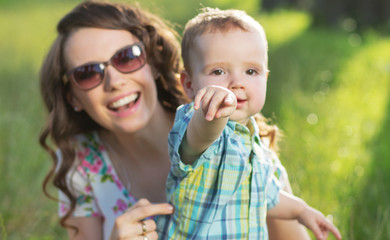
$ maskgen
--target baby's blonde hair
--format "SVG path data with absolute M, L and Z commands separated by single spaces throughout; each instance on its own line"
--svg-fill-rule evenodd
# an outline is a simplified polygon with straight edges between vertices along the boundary
M 268 49 L 268 45 L 264 29 L 259 23 L 245 12 L 241 10 L 231 9 L 225 10 L 221 10 L 217 8 L 212 8 L 206 7 L 201 9 L 201 12 L 196 16 L 187 22 L 184 31 L 181 44 L 182 50 L 182 57 L 185 70 L 191 74 L 190 63 L 191 50 L 194 49 L 194 45 L 195 39 L 205 33 L 224 32 L 222 33 L 235 29 L 239 29 L 245 31 L 257 31 L 262 36 L 265 47 L 266 50 Z M 268 68 L 268 55 L 266 51 L 265 54 L 265 59 L 266 67 Z

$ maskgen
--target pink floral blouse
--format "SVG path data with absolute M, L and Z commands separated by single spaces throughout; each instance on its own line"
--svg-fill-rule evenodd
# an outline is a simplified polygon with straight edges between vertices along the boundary
M 104 221 L 103 231 L 104 239 L 109 239 L 115 219 L 126 211 L 131 206 L 136 202 L 135 197 L 131 196 L 121 182 L 104 147 L 100 141 L 98 134 L 96 132 L 86 135 L 81 135 L 77 136 L 76 147 L 76 164 L 73 171 L 68 174 L 68 180 L 73 186 L 73 191 L 77 197 L 77 204 L 73 216 L 78 217 L 102 217 Z M 59 215 L 64 216 L 69 208 L 69 200 L 60 190 L 59 195 L 60 200 L 59 209 Z M 60 160 L 61 155 L 58 153 Z

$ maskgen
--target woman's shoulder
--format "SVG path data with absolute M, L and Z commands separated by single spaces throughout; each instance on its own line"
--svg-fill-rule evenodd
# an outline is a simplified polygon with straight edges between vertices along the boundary
M 98 133 L 95 131 L 91 131 L 93 132 L 89 132 L 75 135 L 73 142 L 76 149 L 76 150 L 82 148 L 98 148 L 102 145 L 100 141 Z
M 104 147 L 100 140 L 97 132 L 87 132 L 89 133 L 79 134 L 74 137 L 72 142 L 74 149 L 75 158 L 73 164 L 73 171 L 70 171 L 72 174 L 75 170 L 83 173 L 82 175 L 86 175 L 88 173 L 97 172 L 97 170 L 103 167 L 107 168 L 107 161 Z M 58 166 L 61 165 L 62 160 L 63 162 L 62 152 L 58 149 L 56 153 L 58 158 Z
M 94 132 L 83 133 L 85 134 L 79 134 L 75 136 L 74 142 L 76 158 L 79 161 L 87 161 L 91 163 L 95 162 L 96 161 L 100 161 L 104 159 L 103 154 L 104 150 L 105 150 L 104 146 L 100 140 L 97 132 L 93 131 Z
M 96 132 L 90 132 L 86 133 L 80 134 L 75 135 L 71 141 L 72 147 L 74 151 L 75 155 L 75 159 L 74 164 L 76 168 L 80 163 L 81 161 L 91 154 L 96 155 L 96 153 L 102 152 L 104 148 L 99 139 L 98 133 Z M 60 148 L 58 148 L 56 152 L 57 157 L 59 161 L 59 165 L 61 164 L 63 156 L 63 154 Z

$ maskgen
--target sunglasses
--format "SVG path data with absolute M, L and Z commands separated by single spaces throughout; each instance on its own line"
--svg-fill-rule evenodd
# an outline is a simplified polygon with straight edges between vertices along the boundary
M 122 73 L 130 73 L 134 72 L 138 70 L 144 66 L 146 62 L 146 55 L 142 41 L 128 46 L 127 46 L 117 51 L 108 61 L 99 63 L 89 63 L 72 69 L 65 74 L 63 78 L 64 83 L 67 84 L 67 82 L 72 81 L 76 86 L 82 90 L 89 90 L 96 87 L 103 82 L 106 76 L 106 69 L 108 65 L 112 66 L 117 70 Z

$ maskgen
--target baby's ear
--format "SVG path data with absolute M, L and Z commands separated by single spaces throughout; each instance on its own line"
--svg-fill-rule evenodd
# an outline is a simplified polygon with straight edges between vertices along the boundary
M 180 80 L 184 90 L 186 93 L 189 99 L 194 99 L 195 96 L 194 91 L 192 87 L 192 82 L 189 73 L 186 71 L 182 71 L 180 75 Z

